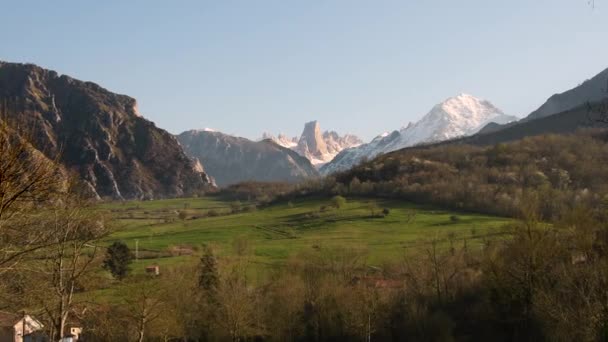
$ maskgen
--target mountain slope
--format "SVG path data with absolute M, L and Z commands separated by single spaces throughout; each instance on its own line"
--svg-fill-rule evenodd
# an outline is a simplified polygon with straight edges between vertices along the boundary
M 480 130 L 480 133 L 487 134 L 492 133 L 524 123 L 561 113 L 573 111 L 579 111 L 583 116 L 587 115 L 581 111 L 588 104 L 597 104 L 602 102 L 608 100 L 608 68 L 591 78 L 583 82 L 578 86 L 559 94 L 554 94 L 544 103 L 537 109 L 524 118 L 516 122 L 512 122 L 507 124 L 490 124 Z M 555 124 L 550 126 L 555 128 Z M 552 130 L 547 131 L 552 133 Z
M 338 171 L 346 170 L 356 164 L 364 158 L 372 158 L 379 154 L 388 152 L 419 144 L 429 143 L 451 139 L 476 133 L 480 129 L 491 122 L 506 123 L 514 120 L 517 118 L 505 114 L 489 102 L 466 94 L 461 94 L 457 96 L 449 98 L 433 107 L 422 119 L 415 123 L 411 123 L 405 128 L 387 135 L 378 137 L 368 144 L 342 151 L 329 163 L 323 166 L 320 170 L 322 174 L 328 174 Z
M 180 134 L 177 138 L 187 154 L 202 161 L 207 171 L 216 181 L 218 185 L 223 186 L 250 180 L 261 181 L 282 181 L 293 182 L 320 175 L 308 160 L 290 149 L 280 146 L 269 139 L 257 142 L 212 131 L 191 130 Z
M 173 197 L 204 190 L 212 185 L 206 174 L 189 158 L 184 154 L 175 138 L 138 114 L 135 99 L 113 93 L 94 83 L 80 81 L 34 65 L 0 62 L 0 102 L 6 107 L 9 117 L 14 121 L 34 129 L 34 146 L 49 158 L 58 159 L 66 169 L 75 171 L 97 196 L 119 199 Z
M 528 121 L 567 111 L 583 105 L 589 102 L 597 102 L 602 100 L 608 98 L 608 68 L 607 68 L 592 78 L 584 82 L 578 86 L 562 93 L 553 95 L 542 105 L 536 110 L 521 121 Z
M 511 141 L 534 135 L 557 133 L 561 134 L 574 132 L 580 129 L 589 128 L 603 128 L 607 127 L 608 109 L 608 68 L 590 79 L 584 82 L 579 86 L 559 94 L 553 95 L 541 106 L 522 120 L 502 125 L 490 124 L 483 128 L 478 134 L 453 141 L 448 143 L 484 145 L 500 143 Z

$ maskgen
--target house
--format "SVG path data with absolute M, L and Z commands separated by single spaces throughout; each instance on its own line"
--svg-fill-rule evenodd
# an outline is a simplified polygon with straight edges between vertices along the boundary
M 146 274 L 157 276 L 161 275 L 160 274 L 160 269 L 158 265 L 150 265 L 152 266 L 147 266 L 145 269 Z
M 0 342 L 44 342 L 48 340 L 40 333 L 44 325 L 31 316 L 23 314 L 18 314 L 0 311 Z M 25 333 L 25 340 L 24 337 L 24 331 Z
M 80 336 L 82 333 L 82 328 L 78 326 L 74 325 L 68 325 L 64 331 L 64 337 L 59 341 L 62 342 L 75 342 L 79 341 Z

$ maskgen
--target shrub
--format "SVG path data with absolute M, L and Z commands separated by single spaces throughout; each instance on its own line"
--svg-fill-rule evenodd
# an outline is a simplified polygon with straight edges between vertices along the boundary
M 331 200 L 332 206 L 333 206 L 338 209 L 339 209 L 345 206 L 347 201 L 346 200 L 344 197 L 337 195 L 338 196 L 334 196 Z
M 242 207 L 241 202 L 237 200 L 238 201 L 235 201 L 230 204 L 231 210 L 232 213 L 236 213 L 240 211 L 241 211 Z

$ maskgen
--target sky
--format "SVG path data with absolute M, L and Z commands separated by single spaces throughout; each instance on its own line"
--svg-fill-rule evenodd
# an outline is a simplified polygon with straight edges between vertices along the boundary
M 132 0 L 128 1 L 0 0 L 0 60 L 32 63 L 84 80 L 95 82 L 112 91 L 135 97 L 142 115 L 172 133 L 206 127 L 254 139 L 266 132 L 299 135 L 306 121 L 319 120 L 322 129 L 356 134 L 367 140 L 385 131 L 394 130 L 419 119 L 436 104 L 451 96 L 467 93 L 489 100 L 508 114 L 524 116 L 542 104 L 550 95 L 572 88 L 608 67 L 608 0 L 596 0 L 594 9 L 586 0 L 435 0 L 258 0 L 174 1 Z

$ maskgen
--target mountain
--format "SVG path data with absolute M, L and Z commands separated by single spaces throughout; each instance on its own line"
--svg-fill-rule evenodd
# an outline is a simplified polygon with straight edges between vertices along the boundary
M 299 138 L 290 138 L 280 133 L 277 137 L 267 133 L 263 133 L 263 139 L 270 139 L 280 145 L 294 150 L 311 161 L 312 164 L 318 167 L 332 160 L 338 153 L 347 148 L 360 145 L 364 142 L 355 135 L 350 134 L 340 135 L 334 131 L 329 131 L 321 132 L 319 121 L 312 121 L 305 124 L 304 130 Z
M 280 146 L 292 149 L 296 147 L 298 144 L 298 138 L 296 137 L 290 138 L 283 134 L 280 134 L 276 137 L 269 133 L 263 133 L 262 140 L 270 139 L 271 140 Z
M 316 121 L 312 121 L 305 124 L 305 126 L 297 145 L 294 150 L 298 152 L 301 155 L 307 157 L 314 165 L 319 164 L 332 159 L 332 155 L 329 152 L 326 144 L 320 129 L 320 124 Z
M 224 186 L 249 180 L 260 181 L 279 181 L 294 182 L 313 177 L 320 176 L 309 160 L 288 148 L 281 146 L 268 139 L 256 142 L 244 138 L 231 136 L 220 132 L 205 130 L 191 130 L 179 134 L 177 138 L 187 154 L 202 161 L 208 173 L 213 176 L 219 186 Z
M 592 111 L 589 113 L 589 107 L 585 105 L 556 114 L 529 121 L 522 121 L 504 126 L 500 129 L 491 131 L 484 128 L 484 132 L 467 137 L 446 142 L 443 144 L 462 144 L 483 146 L 509 142 L 519 140 L 528 137 L 549 134 L 569 134 L 581 129 L 590 128 L 607 128 L 607 123 L 596 120 L 592 117 L 594 111 L 598 110 L 602 105 L 598 103 L 591 104 Z
M 346 148 L 354 147 L 363 144 L 363 142 L 360 138 L 356 136 L 351 134 L 347 134 L 340 136 L 337 132 L 333 131 L 325 131 L 322 136 L 324 141 L 327 148 L 328 153 L 334 156 Z
M 481 145 L 485 145 L 508 142 L 530 136 L 546 134 L 561 134 L 572 133 L 580 129 L 591 128 L 605 128 L 608 123 L 608 68 L 576 87 L 562 93 L 553 95 L 542 105 L 522 120 L 501 125 L 497 124 L 488 124 L 478 134 L 450 142 L 451 143 Z
M 58 160 L 68 170 L 74 171 L 90 189 L 93 195 L 100 198 L 127 199 L 149 199 L 163 197 L 174 197 L 205 190 L 213 186 L 211 180 L 195 162 L 185 155 L 176 139 L 169 133 L 157 127 L 138 113 L 136 100 L 130 97 L 113 93 L 92 82 L 85 82 L 30 64 L 0 62 L 0 103 L 4 106 L 7 117 L 20 125 L 32 128 L 33 146 L 51 159 Z
M 483 127 L 492 122 L 502 124 L 513 121 L 517 118 L 507 115 L 488 101 L 480 99 L 468 94 L 462 94 L 449 98 L 433 107 L 422 119 L 415 123 L 411 123 L 403 129 L 377 137 L 369 143 L 357 147 L 344 150 L 331 161 L 320 168 L 321 174 L 328 174 L 338 171 L 346 170 L 356 164 L 364 158 L 371 158 L 379 154 L 397 150 L 410 146 L 447 140 L 476 133 Z
M 607 68 L 592 78 L 583 82 L 583 83 L 576 87 L 562 93 L 553 95 L 542 105 L 536 110 L 521 121 L 528 121 L 564 112 L 581 106 L 589 102 L 594 103 L 608 98 L 608 68 Z
M 537 109 L 524 118 L 516 122 L 511 122 L 507 124 L 490 124 L 481 129 L 479 133 L 488 134 L 496 132 L 535 120 L 561 113 L 570 112 L 570 116 L 574 112 L 581 112 L 581 115 L 585 116 L 588 109 L 588 104 L 597 104 L 602 102 L 608 100 L 608 68 L 598 74 L 582 83 L 576 87 L 561 93 L 552 95 Z M 576 121 L 584 127 L 588 126 L 589 122 L 580 121 L 573 117 L 569 121 Z M 549 125 L 547 133 L 555 132 L 555 125 Z M 503 138 L 507 136 L 515 136 L 512 129 L 510 134 L 501 134 Z M 570 131 L 576 130 L 579 126 L 571 126 Z M 490 141 L 489 137 L 480 140 Z M 538 128 L 533 129 L 536 132 L 541 132 Z M 563 118 L 558 122 L 565 122 Z M 537 127 L 536 123 L 531 126 Z M 528 129 L 524 127 L 524 132 Z

